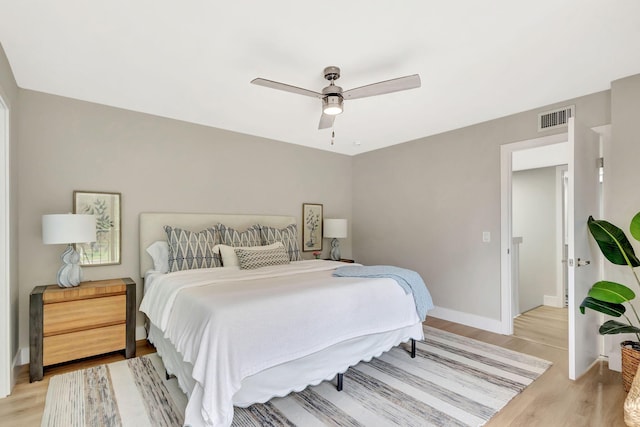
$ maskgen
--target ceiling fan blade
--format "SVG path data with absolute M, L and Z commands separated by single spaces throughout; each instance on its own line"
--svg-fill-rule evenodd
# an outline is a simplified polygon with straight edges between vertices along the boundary
M 336 115 L 330 115 L 322 113 L 319 124 L 318 129 L 323 129 L 330 128 L 333 126 Z
M 282 83 L 261 78 L 256 78 L 251 81 L 252 84 L 254 84 L 266 87 L 284 91 L 316 98 L 321 98 L 324 96 L 322 94 L 317 92 Z
M 418 74 L 412 75 L 384 81 L 344 91 L 342 95 L 344 99 L 355 99 L 367 97 L 416 88 L 421 87 L 421 81 Z

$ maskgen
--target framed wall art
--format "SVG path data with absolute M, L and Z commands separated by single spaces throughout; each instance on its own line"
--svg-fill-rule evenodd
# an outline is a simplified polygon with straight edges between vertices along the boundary
M 302 222 L 302 226 L 303 252 L 318 251 L 322 251 L 322 232 L 323 210 L 323 205 L 321 204 L 303 203 Z
M 90 214 L 96 216 L 96 242 L 88 243 L 76 243 L 76 250 L 80 255 L 80 265 L 85 266 L 112 265 L 121 263 L 121 193 L 74 191 L 73 196 L 74 201 L 73 205 L 74 213 L 79 214 Z

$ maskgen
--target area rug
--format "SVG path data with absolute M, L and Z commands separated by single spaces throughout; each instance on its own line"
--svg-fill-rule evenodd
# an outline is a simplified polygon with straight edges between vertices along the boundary
M 385 426 L 389 425 L 416 426 L 481 426 L 552 365 L 548 361 L 425 326 L 425 340 L 417 343 L 417 358 L 411 359 L 405 346 L 397 347 L 379 357 L 351 368 L 344 374 L 344 390 L 339 393 L 331 382 L 324 382 L 298 393 L 246 408 L 235 408 L 234 426 Z M 155 354 L 145 356 L 51 377 L 41 426 L 53 427 L 182 426 L 186 397 L 179 389 L 175 379 L 166 380 L 161 359 Z

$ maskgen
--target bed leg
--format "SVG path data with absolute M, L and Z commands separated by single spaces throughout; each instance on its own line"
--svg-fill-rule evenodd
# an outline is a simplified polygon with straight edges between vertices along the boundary
M 343 389 L 343 375 L 342 373 L 338 373 L 337 376 L 337 389 L 338 391 L 342 391 Z
M 416 356 L 416 343 L 415 339 L 411 339 L 411 358 L 415 358 Z

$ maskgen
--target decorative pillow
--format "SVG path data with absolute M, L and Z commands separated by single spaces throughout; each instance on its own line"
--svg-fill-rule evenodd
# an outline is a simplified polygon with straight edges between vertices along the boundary
M 281 242 L 277 242 L 273 244 L 265 246 L 239 247 L 234 248 L 234 247 L 227 245 L 215 245 L 214 250 L 220 254 L 222 261 L 223 267 L 235 266 L 239 266 L 238 258 L 236 254 L 235 249 L 243 249 L 257 251 L 272 249 L 279 247 L 284 248 Z
M 146 248 L 146 252 L 152 257 L 154 268 L 153 266 L 153 270 L 163 273 L 167 273 L 169 270 L 169 266 L 168 262 L 169 256 L 169 247 L 167 241 L 157 241 Z
M 238 258 L 240 269 L 253 269 L 268 266 L 287 264 L 290 262 L 288 253 L 282 245 L 274 248 L 259 250 L 253 250 L 250 248 L 235 248 L 235 251 Z
M 278 241 L 282 242 L 288 254 L 291 261 L 300 261 L 303 259 L 301 253 L 298 242 L 298 233 L 296 224 L 290 224 L 290 225 L 282 229 L 266 226 L 260 226 L 260 230 L 262 242 L 263 245 L 271 244 Z
M 250 247 L 262 245 L 260 234 L 260 225 L 253 225 L 243 232 L 239 232 L 232 228 L 228 227 L 223 224 L 216 225 L 220 235 L 220 243 L 226 245 L 236 247 Z
M 164 227 L 167 237 L 169 249 L 168 262 L 169 271 L 171 272 L 191 269 L 221 267 L 222 265 L 219 254 L 214 249 L 216 242 L 216 228 L 208 228 L 199 232 L 193 232 L 169 226 Z

